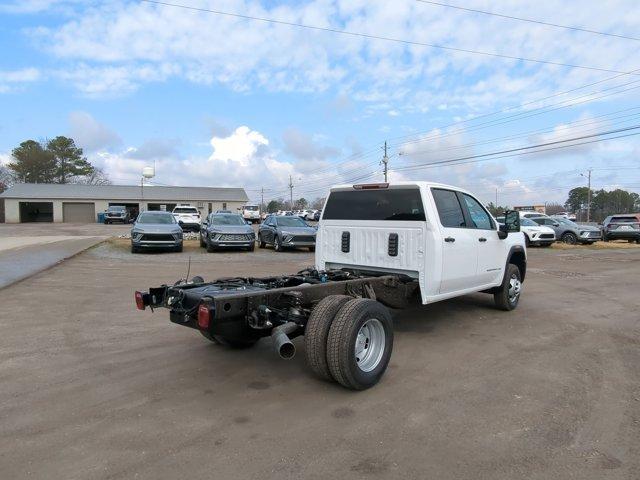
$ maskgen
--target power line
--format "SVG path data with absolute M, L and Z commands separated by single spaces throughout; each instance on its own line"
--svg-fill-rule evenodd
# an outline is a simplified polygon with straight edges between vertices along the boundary
M 311 30 L 329 32 L 348 36 L 379 40 L 400 43 L 415 46 L 420 46 L 457 52 L 526 62 L 598 71 L 622 74 L 630 74 L 627 72 L 605 68 L 581 65 L 502 54 L 461 48 L 402 39 L 350 31 L 334 28 L 318 26 L 268 18 L 210 9 L 154 0 L 139 0 L 143 2 L 157 5 L 173 7 L 225 16 L 232 17 L 300 28 Z
M 515 121 L 540 115 L 563 109 L 572 107 L 615 95 L 640 88 L 640 85 L 637 85 L 640 81 L 636 80 L 615 86 L 607 88 L 594 92 L 569 99 L 553 104 L 523 112 L 516 113 L 505 117 L 486 121 L 470 127 L 466 132 L 470 132 L 480 130 L 492 126 L 501 125 Z M 434 134 L 408 141 L 397 143 L 394 145 L 399 146 L 422 142 L 434 138 L 445 138 L 456 134 L 458 132 L 450 132 L 440 135 Z M 595 97 L 592 95 L 617 89 L 629 85 L 636 85 L 625 89 L 616 91 Z M 566 105 L 567 102 L 573 102 Z
M 640 38 L 619 34 L 598 31 L 581 27 L 570 26 L 548 22 L 516 16 L 497 13 L 448 4 L 426 0 L 415 0 L 418 2 L 438 6 L 487 15 L 536 24 L 552 27 L 589 33 L 603 36 L 607 36 L 636 41 L 640 41 Z
M 518 154 L 530 154 L 560 148 L 564 148 L 576 146 L 594 142 L 590 141 L 578 143 L 552 148 L 538 150 L 530 152 L 525 152 L 527 150 L 570 142 L 628 131 L 640 129 L 640 125 L 634 125 L 634 126 L 588 135 L 581 136 L 552 142 L 548 142 L 522 147 L 493 152 L 450 159 L 398 168 L 393 171 L 401 171 L 410 170 L 446 164 L 461 162 L 467 160 L 473 160 L 488 157 L 493 157 L 497 155 L 508 154 L 519 152 Z M 595 141 L 602 141 L 607 140 L 640 134 L 640 132 L 632 134 L 597 140 Z M 514 155 L 503 155 L 508 157 Z M 504 158 L 502 157 L 494 157 L 497 158 Z

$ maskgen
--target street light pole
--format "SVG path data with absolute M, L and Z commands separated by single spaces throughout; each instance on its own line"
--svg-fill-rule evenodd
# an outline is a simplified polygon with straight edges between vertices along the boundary
M 587 223 L 591 222 L 590 221 L 590 217 L 591 195 L 591 176 L 592 170 L 591 168 L 587 170 L 587 174 L 581 173 L 580 175 L 588 179 L 588 183 L 587 202 Z

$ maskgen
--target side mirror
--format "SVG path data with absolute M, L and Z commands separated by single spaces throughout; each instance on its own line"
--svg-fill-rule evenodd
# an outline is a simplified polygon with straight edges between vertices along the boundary
M 244 222 L 248 225 L 249 225 L 253 224 L 249 221 Z
M 560 225 L 560 224 L 556 222 L 556 223 L 553 224 L 554 227 L 559 227 Z
M 207 219 L 206 221 L 205 219 L 202 223 L 202 226 L 207 227 L 208 225 Z
M 508 234 L 514 232 L 520 232 L 520 217 L 518 211 L 509 210 L 505 212 L 505 219 L 504 224 L 500 225 L 498 232 L 499 239 L 503 239 L 507 238 Z

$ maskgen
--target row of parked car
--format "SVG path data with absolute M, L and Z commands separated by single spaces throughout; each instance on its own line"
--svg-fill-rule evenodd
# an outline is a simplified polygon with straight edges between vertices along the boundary
M 168 249 L 181 252 L 183 248 L 184 230 L 197 228 L 200 246 L 210 252 L 229 248 L 244 249 L 253 252 L 257 239 L 260 249 L 270 245 L 278 252 L 289 249 L 302 247 L 314 252 L 317 228 L 308 224 L 301 217 L 292 215 L 268 215 L 261 224 L 256 235 L 251 225 L 251 221 L 245 220 L 242 215 L 222 210 L 210 214 L 201 222 L 193 217 L 186 218 L 189 212 L 178 212 L 146 211 L 138 215 L 131 231 L 131 252 L 136 253 L 143 250 L 160 249 Z
M 532 245 L 546 247 L 558 241 L 568 244 L 592 244 L 597 241 L 602 240 L 606 241 L 620 239 L 640 243 L 640 214 L 620 215 L 615 215 L 607 217 L 600 227 L 578 224 L 563 215 L 549 216 L 536 212 L 520 211 L 520 226 L 525 235 L 525 239 L 528 246 Z M 498 222 L 504 223 L 504 217 L 497 217 Z

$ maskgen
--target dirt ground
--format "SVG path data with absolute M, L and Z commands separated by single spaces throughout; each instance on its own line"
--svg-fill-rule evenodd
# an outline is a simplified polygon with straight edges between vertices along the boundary
M 294 340 L 300 353 L 291 361 L 277 359 L 266 339 L 249 351 L 233 351 L 210 343 L 194 331 L 169 323 L 167 311 L 135 311 L 133 290 L 171 282 L 184 275 L 191 256 L 191 274 L 210 279 L 221 276 L 291 273 L 313 263 L 312 255 L 304 251 L 276 254 L 272 249 L 208 254 L 193 246 L 181 254 L 129 254 L 126 242 L 103 243 L 57 266 L 0 291 L 0 478 L 128 479 L 133 478 L 297 479 L 356 478 L 439 479 L 638 479 L 640 470 L 640 335 L 640 249 L 531 249 L 523 296 L 516 312 L 495 311 L 489 295 L 480 294 L 395 313 L 396 336 L 390 368 L 379 385 L 364 392 L 353 392 L 315 379 L 305 367 L 301 339 Z

